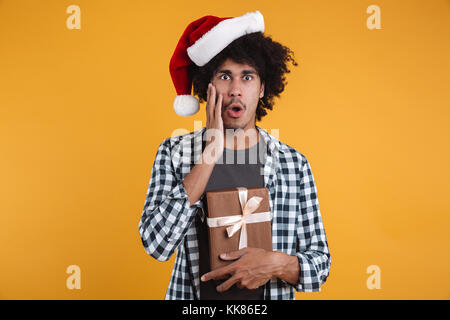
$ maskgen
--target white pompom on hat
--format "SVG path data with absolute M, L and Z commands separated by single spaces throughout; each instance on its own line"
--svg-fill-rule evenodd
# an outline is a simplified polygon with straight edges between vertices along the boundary
M 192 80 L 189 76 L 188 71 L 189 66 L 193 63 L 200 67 L 206 64 L 232 42 L 238 38 L 246 34 L 258 32 L 264 32 L 264 19 L 262 15 L 259 11 L 247 13 L 239 17 L 230 17 L 224 18 L 208 15 L 194 21 L 189 24 L 182 35 L 171 58 L 169 68 L 173 83 L 177 92 L 177 96 L 174 101 L 174 109 L 177 114 L 181 116 L 189 116 L 193 115 L 199 111 L 199 102 L 197 98 L 191 95 L 192 84 Z

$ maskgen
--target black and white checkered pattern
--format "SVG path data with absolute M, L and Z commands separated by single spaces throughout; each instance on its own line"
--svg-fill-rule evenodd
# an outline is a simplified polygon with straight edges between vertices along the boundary
M 206 127 L 183 135 L 166 138 L 159 146 L 153 166 L 141 219 L 139 223 L 139 232 L 146 252 L 159 261 L 166 261 L 177 251 L 176 258 L 165 299 L 198 299 L 200 283 L 197 221 L 202 213 L 203 203 L 201 199 L 189 207 L 188 195 L 181 182 L 195 165 L 202 152 L 202 140 Z M 295 299 L 294 289 L 300 292 L 308 292 L 319 291 L 329 275 L 331 260 L 318 202 L 317 191 L 310 166 L 305 156 L 277 139 L 256 125 L 267 146 L 264 168 L 264 180 L 270 194 L 270 205 L 272 217 L 272 234 L 273 250 L 284 252 L 298 257 L 300 267 L 299 284 L 294 286 L 280 279 L 272 278 L 265 286 L 265 299 Z

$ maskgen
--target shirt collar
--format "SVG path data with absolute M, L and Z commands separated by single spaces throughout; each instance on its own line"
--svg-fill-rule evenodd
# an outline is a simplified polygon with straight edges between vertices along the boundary
M 269 152 L 273 155 L 275 152 L 279 152 L 283 153 L 285 152 L 285 148 L 278 139 L 274 137 L 266 131 L 258 126 L 255 126 L 256 128 L 259 132 L 265 143 L 268 147 Z M 194 141 L 195 145 L 201 144 L 203 141 L 203 135 L 206 130 L 206 127 L 203 127 L 203 128 L 199 130 L 194 132 Z
M 266 131 L 258 126 L 256 126 L 256 127 L 260 133 L 264 141 L 268 146 L 271 153 L 278 151 L 282 153 L 284 153 L 284 147 L 280 142 L 280 141 L 271 135 Z

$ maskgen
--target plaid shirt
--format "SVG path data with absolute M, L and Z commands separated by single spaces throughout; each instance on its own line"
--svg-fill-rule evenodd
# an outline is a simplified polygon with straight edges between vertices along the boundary
M 202 198 L 190 206 L 187 193 L 182 183 L 183 179 L 192 169 L 202 153 L 203 134 L 207 128 L 202 129 L 179 136 L 166 138 L 159 146 L 153 166 L 141 219 L 139 223 L 139 232 L 146 252 L 159 261 L 166 261 L 177 251 L 176 258 L 165 299 L 199 299 L 200 281 L 199 266 L 198 232 L 196 220 L 200 218 L 203 211 L 203 203 Z M 265 299 L 295 299 L 294 290 L 301 292 L 319 291 L 329 274 L 331 260 L 318 202 L 317 191 L 310 166 L 306 158 L 293 148 L 283 143 L 256 125 L 267 146 L 264 167 L 264 181 L 270 195 L 269 201 L 272 215 L 272 234 L 273 250 L 297 256 L 300 268 L 298 285 L 294 285 L 277 278 L 272 278 L 264 287 Z

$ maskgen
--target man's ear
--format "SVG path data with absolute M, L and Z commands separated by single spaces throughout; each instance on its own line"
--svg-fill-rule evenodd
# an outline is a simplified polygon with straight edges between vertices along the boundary
M 264 95 L 264 88 L 265 90 L 264 82 L 262 82 L 260 90 L 260 93 L 259 98 L 262 98 Z

